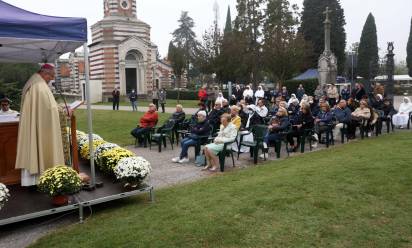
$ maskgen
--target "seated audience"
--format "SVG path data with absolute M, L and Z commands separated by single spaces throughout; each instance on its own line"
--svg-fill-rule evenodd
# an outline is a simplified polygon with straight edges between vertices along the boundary
M 197 113 L 200 111 L 205 111 L 207 115 L 208 111 L 207 113 L 207 107 L 203 102 L 199 102 L 198 104 L 199 108 L 192 116 L 191 119 L 192 123 L 195 123 L 197 120 Z
M 140 121 L 140 125 L 131 131 L 131 135 L 137 139 L 140 146 L 142 146 L 144 141 L 144 135 L 148 132 L 157 124 L 158 120 L 158 114 L 156 110 L 156 106 L 153 104 L 149 104 L 149 110 L 141 117 Z
M 281 132 L 284 132 L 288 130 L 290 124 L 287 111 L 285 108 L 281 107 L 278 111 L 275 117 L 271 119 L 271 120 L 268 127 L 268 132 L 265 137 L 264 140 L 263 147 L 264 145 L 264 153 L 267 153 L 267 146 L 270 145 L 275 145 L 276 142 L 280 141 L 282 137 Z M 263 153 L 261 157 L 265 156 Z
M 236 105 L 238 101 L 237 100 L 236 96 L 234 95 L 232 95 L 229 101 L 229 105 L 232 106 L 232 105 Z
M 309 105 L 303 105 L 300 109 L 296 116 L 293 120 L 291 120 L 292 129 L 290 133 L 289 132 L 287 138 L 293 152 L 296 152 L 299 146 L 300 146 L 301 138 L 304 134 L 305 130 L 308 130 L 313 129 L 314 125 L 314 119 L 310 110 L 310 109 Z M 294 136 L 295 138 L 296 136 L 297 140 L 296 146 L 294 141 Z
M 208 121 L 206 119 L 206 112 L 204 111 L 199 111 L 197 114 L 197 120 L 195 125 L 191 127 L 190 134 L 185 138 L 181 141 L 181 147 L 182 149 L 179 157 L 176 157 L 172 159 L 173 162 L 178 163 L 185 163 L 189 162 L 188 154 L 188 150 L 190 146 L 193 146 L 197 144 L 200 138 L 200 136 L 207 136 L 209 133 L 210 129 Z
M 337 137 L 338 134 L 345 124 L 348 125 L 350 124 L 351 120 L 351 110 L 347 107 L 347 103 L 346 100 L 341 100 L 335 108 L 334 107 L 333 113 L 336 119 L 337 123 L 334 129 L 334 137 Z
M 213 126 L 214 130 L 217 130 L 220 126 L 220 118 L 224 111 L 222 108 L 222 102 L 216 101 L 214 107 L 214 108 L 209 114 L 207 119 L 208 119 L 209 124 Z
M 319 141 L 319 135 L 323 133 L 329 129 L 329 125 L 331 125 L 333 120 L 333 115 L 331 111 L 330 112 L 330 107 L 328 103 L 324 102 L 320 104 L 320 111 L 315 119 L 315 133 L 312 137 L 316 140 L 315 141 L 312 145 L 313 147 L 317 147 L 317 141 Z
M 258 101 L 258 105 L 256 107 L 256 112 L 262 119 L 263 121 L 263 118 L 267 117 L 268 113 L 268 110 L 266 106 L 265 105 L 265 100 L 261 99 Z
M 281 97 L 277 97 L 276 99 L 273 99 L 272 104 L 270 107 L 268 115 L 271 116 L 275 116 L 279 108 L 279 105 L 281 101 Z
M 206 155 L 207 165 L 202 170 L 208 170 L 214 172 L 216 172 L 219 165 L 218 153 L 222 151 L 224 147 L 224 143 L 232 142 L 236 139 L 237 135 L 237 129 L 235 125 L 231 123 L 231 115 L 226 113 L 222 115 L 221 120 L 222 125 L 221 126 L 217 136 L 212 143 L 207 145 L 204 149 L 205 157 Z M 231 149 L 230 145 L 228 148 Z
M 352 139 L 355 137 L 356 129 L 359 126 L 366 120 L 369 120 L 371 116 L 371 112 L 369 107 L 366 101 L 361 99 L 359 107 L 356 110 L 352 112 L 351 117 L 351 123 L 348 128 L 348 138 Z
M 408 97 L 404 97 L 402 102 L 399 107 L 398 113 L 393 116 L 393 122 L 394 126 L 396 126 L 400 128 L 402 128 L 407 125 L 407 124 L 409 120 L 409 115 L 412 111 L 412 104 L 409 98 Z
M 175 122 L 175 126 L 177 131 L 177 127 L 181 127 L 181 124 L 184 122 L 185 118 L 185 113 L 183 110 L 183 109 L 182 105 L 178 104 L 177 106 L 176 104 L 176 111 L 170 116 L 169 120 L 174 120 Z M 164 125 L 160 126 L 157 131 L 158 133 L 162 131 L 164 127 Z
M 238 131 L 240 129 L 241 123 L 241 117 L 239 115 L 240 108 L 238 106 L 234 105 L 230 107 L 231 113 L 230 112 L 231 116 L 231 123 L 235 125 Z
M 222 102 L 222 109 L 224 113 L 230 113 L 230 107 L 229 103 L 227 99 L 223 99 Z

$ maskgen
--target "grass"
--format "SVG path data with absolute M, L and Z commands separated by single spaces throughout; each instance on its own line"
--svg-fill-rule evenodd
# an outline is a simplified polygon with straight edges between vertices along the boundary
M 286 160 L 273 162 L 243 170 L 239 170 L 212 177 L 199 182 L 156 191 L 157 202 L 153 204 L 147 203 L 146 197 L 138 197 L 118 202 L 124 205 L 96 213 L 82 225 L 76 224 L 59 230 L 37 241 L 32 247 L 412 247 L 412 169 L 411 165 L 412 155 L 410 148 L 412 137 L 412 133 L 398 132 L 380 138 L 354 142 L 343 146 L 290 158 Z
M 180 100 L 180 104 L 184 107 L 182 108 L 198 108 L 197 104 L 200 102 L 197 100 Z M 174 107 L 178 104 L 176 99 L 168 99 L 165 106 L 168 107 Z M 147 100 L 138 100 L 138 107 L 141 106 L 148 106 L 149 103 L 153 103 L 151 101 Z M 97 103 L 94 105 L 105 105 L 112 106 L 112 103 L 110 102 L 100 102 L 102 103 Z M 122 106 L 130 106 L 131 108 L 131 105 L 129 101 L 125 102 L 120 102 L 119 105 Z
M 133 128 L 139 123 L 140 118 L 144 113 L 140 112 L 120 111 L 93 110 L 93 132 L 100 135 L 107 141 L 115 143 L 124 146 L 133 144 L 134 140 L 130 133 Z M 76 111 L 77 123 L 77 129 L 84 131 L 88 131 L 87 120 L 87 114 L 86 110 L 80 109 Z M 171 115 L 166 113 L 165 114 L 159 113 L 159 124 L 163 123 Z

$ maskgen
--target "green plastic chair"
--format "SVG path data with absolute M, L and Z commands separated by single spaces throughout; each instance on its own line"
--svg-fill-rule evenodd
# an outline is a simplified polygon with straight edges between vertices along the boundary
M 265 125 L 256 125 L 251 128 L 251 129 L 249 133 L 253 133 L 254 138 L 253 142 L 240 140 L 238 150 L 238 158 L 239 160 L 240 152 L 240 147 L 243 146 L 250 147 L 250 156 L 253 157 L 254 163 L 255 164 L 257 164 L 258 156 L 258 152 L 260 148 L 263 149 L 263 144 L 264 138 L 267 132 L 267 128 L 269 128 Z

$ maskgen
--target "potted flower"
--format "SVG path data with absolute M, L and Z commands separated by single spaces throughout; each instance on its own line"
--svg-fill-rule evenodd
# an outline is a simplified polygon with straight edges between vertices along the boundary
M 4 184 L 0 183 L 0 210 L 2 209 L 5 204 L 8 200 L 10 196 L 8 188 L 4 185 Z
M 99 164 L 99 168 L 104 172 L 107 174 L 113 174 L 114 170 L 120 160 L 124 158 L 136 156 L 133 152 L 120 147 L 116 147 L 114 148 L 106 151 L 101 154 L 100 159 L 101 163 Z
M 142 181 L 148 176 L 151 171 L 151 167 L 148 161 L 142 157 L 127 157 L 129 158 L 124 158 L 120 160 L 114 170 L 117 179 L 125 183 L 125 188 L 129 187 L 134 189 L 141 185 Z
M 81 150 L 84 145 L 89 144 L 89 138 L 88 134 L 84 134 L 84 136 L 82 133 L 78 133 L 77 136 L 78 149 Z M 94 141 L 97 140 L 104 140 L 99 135 L 95 134 L 92 135 Z
M 60 165 L 46 170 L 40 178 L 38 187 L 39 191 L 49 194 L 50 198 L 51 196 L 53 205 L 61 206 L 67 204 L 68 200 L 68 196 L 77 192 L 81 190 L 82 184 L 81 179 L 76 171 L 69 167 L 64 165 Z
M 105 143 L 100 145 L 96 148 L 96 149 L 94 153 L 95 163 L 97 165 L 101 164 L 101 157 L 103 153 L 114 148 L 119 147 L 117 144 L 109 143 Z
M 90 160 L 90 156 L 89 143 L 87 143 L 81 146 L 83 147 L 80 150 L 80 156 L 84 159 Z M 96 150 L 96 148 L 101 145 L 107 143 L 106 141 L 102 140 L 93 140 L 93 148 L 95 152 Z

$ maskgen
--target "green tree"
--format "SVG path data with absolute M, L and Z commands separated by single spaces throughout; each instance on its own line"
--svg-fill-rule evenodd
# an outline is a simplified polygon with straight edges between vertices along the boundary
M 411 76 L 412 78 L 412 17 L 411 20 L 411 24 L 409 37 L 407 45 L 407 59 L 406 59 L 408 70 L 409 76 Z
M 272 74 L 274 79 L 278 80 L 283 83 L 302 68 L 308 56 L 310 48 L 300 34 L 297 34 L 297 29 L 299 22 L 297 9 L 296 5 L 291 6 L 287 0 L 269 0 L 266 9 L 266 18 L 263 30 L 264 34 L 263 57 L 266 70 Z
M 189 73 L 191 70 L 191 65 L 194 61 L 196 55 L 196 51 L 198 47 L 198 42 L 196 39 L 196 35 L 193 29 L 195 26 L 194 20 L 189 16 L 187 11 L 182 11 L 180 19 L 178 21 L 180 26 L 172 33 L 173 37 L 173 45 L 178 48 L 184 52 L 183 54 L 185 58 L 186 64 L 185 70 Z M 190 73 L 188 76 L 191 77 Z
M 238 51 L 238 56 L 242 56 L 242 63 L 246 69 L 247 74 L 249 74 L 249 78 L 255 85 L 259 77 L 259 73 L 261 65 L 261 43 L 262 33 L 261 31 L 264 18 L 263 7 L 265 0 L 237 0 L 237 8 L 238 14 L 234 22 L 236 41 L 247 45 L 244 50 Z
M 225 35 L 232 32 L 232 22 L 231 13 L 230 6 L 228 6 L 228 8 L 227 13 L 225 26 L 224 31 L 224 35 Z
M 248 71 L 245 55 L 247 52 L 249 47 L 243 32 L 238 31 L 232 27 L 232 22 L 230 6 L 227 13 L 226 22 L 224 33 L 220 45 L 220 52 L 219 56 L 215 59 L 215 71 L 220 82 L 221 81 L 226 82 L 230 81 L 235 82 L 245 82 L 250 79 L 250 74 Z
M 11 108 L 15 110 L 20 110 L 21 91 L 25 84 L 32 74 L 39 70 L 39 66 L 36 64 L 20 64 L 4 63 L 0 63 L 0 98 L 6 96 L 12 100 Z
M 330 16 L 332 22 L 331 39 L 331 49 L 338 59 L 338 73 L 342 74 L 344 71 L 346 57 L 345 53 L 346 43 L 346 33 L 344 27 L 346 23 L 344 13 L 339 0 L 304 0 L 300 31 L 301 31 L 305 39 L 310 42 L 313 47 L 313 54 L 311 57 L 310 67 L 317 67 L 318 60 L 324 49 L 324 23 L 325 17 L 323 13 L 328 6 L 332 12 Z
M 368 16 L 363 28 L 360 40 L 358 51 L 358 58 L 357 71 L 358 75 L 362 76 L 363 78 L 368 80 L 374 78 L 377 74 L 379 67 L 379 60 L 377 38 L 377 32 L 374 17 L 371 12 Z
M 180 89 L 181 87 L 181 80 L 186 70 L 187 63 L 185 53 L 185 49 L 174 45 L 172 41 L 169 44 L 168 59 L 170 62 L 175 76 L 177 81 L 177 88 Z M 180 100 L 180 90 L 178 90 L 177 100 L 178 104 Z

